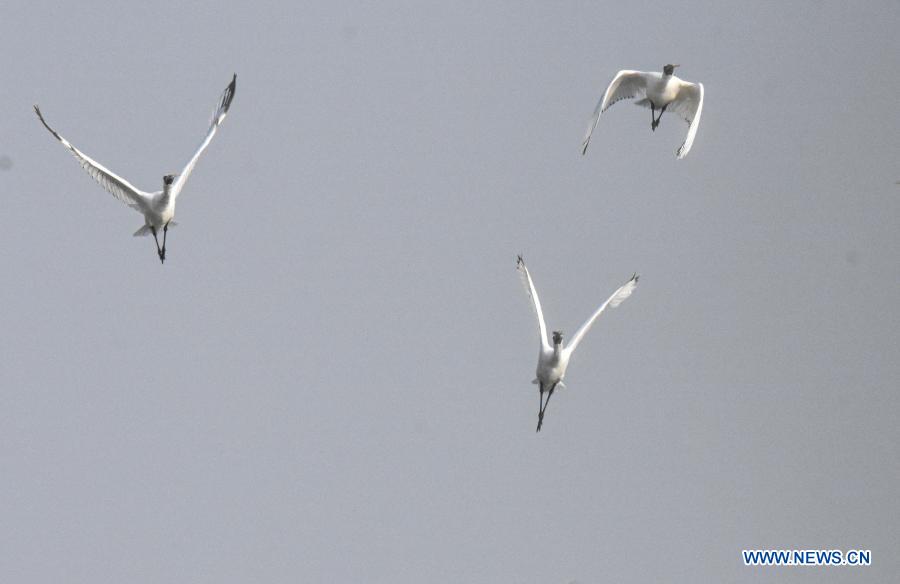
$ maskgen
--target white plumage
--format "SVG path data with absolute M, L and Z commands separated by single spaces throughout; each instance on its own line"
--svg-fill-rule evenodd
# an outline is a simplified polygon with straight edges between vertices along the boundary
M 577 331 L 568 345 L 563 345 L 561 333 L 554 331 L 552 344 L 547 334 L 547 330 L 539 298 L 532 279 L 521 254 L 517 262 L 517 268 L 522 278 L 527 292 L 532 301 L 538 322 L 540 337 L 540 345 L 536 377 L 533 383 L 539 385 L 539 393 L 541 402 L 537 430 L 540 431 L 546 406 L 555 389 L 559 386 L 564 386 L 563 382 L 572 354 L 601 313 L 608 307 L 617 307 L 632 294 L 640 277 L 635 273 L 631 279 L 615 291 L 584 323 Z M 548 394 L 545 404 L 544 393 Z
M 595 109 L 582 145 L 582 154 L 586 153 L 593 132 L 598 124 L 601 114 L 614 104 L 625 99 L 636 99 L 635 105 L 651 108 L 651 129 L 655 130 L 663 113 L 669 107 L 688 123 L 688 130 L 684 141 L 675 153 L 678 159 L 684 158 L 691 149 L 699 124 L 702 111 L 704 88 L 702 83 L 691 83 L 674 76 L 672 72 L 677 65 L 665 65 L 663 73 L 626 70 L 619 71 L 608 87 Z M 662 110 L 658 119 L 654 117 L 656 109 Z
M 154 192 L 146 192 L 137 188 L 79 150 L 47 124 L 38 106 L 34 105 L 34 110 L 42 123 L 74 156 L 85 170 L 106 190 L 116 198 L 142 214 L 146 223 L 134 233 L 135 237 L 153 234 L 156 241 L 158 255 L 162 263 L 165 259 L 167 227 L 174 226 L 175 203 L 201 154 L 206 149 L 221 123 L 225 118 L 236 90 L 236 74 L 223 93 L 215 110 L 206 136 L 190 160 L 179 175 L 165 175 L 163 190 Z M 156 234 L 161 228 L 165 239 L 161 248 Z

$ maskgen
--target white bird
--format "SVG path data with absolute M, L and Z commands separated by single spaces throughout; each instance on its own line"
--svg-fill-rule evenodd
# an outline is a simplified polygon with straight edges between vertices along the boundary
M 616 307 L 629 297 L 636 288 L 639 276 L 634 274 L 631 279 L 615 291 L 577 331 L 568 346 L 563 346 L 562 333 L 557 330 L 552 333 L 552 346 L 548 339 L 546 326 L 539 298 L 531 277 L 520 254 L 517 263 L 517 269 L 522 277 L 526 290 L 533 303 L 537 318 L 540 334 L 540 348 L 536 376 L 532 383 L 539 385 L 540 405 L 537 432 L 541 430 L 544 413 L 555 389 L 560 386 L 565 387 L 563 382 L 572 354 L 600 314 L 609 306 Z M 547 393 L 546 403 L 544 399 L 544 393 Z
M 145 236 L 152 233 L 154 237 L 160 262 L 164 263 L 166 255 L 166 237 L 169 226 L 175 226 L 174 217 L 176 200 L 200 156 L 207 147 L 227 113 L 235 93 L 236 85 L 236 73 L 223 93 L 215 110 L 206 136 L 195 153 L 179 175 L 169 174 L 163 177 L 163 190 L 150 193 L 139 190 L 130 183 L 80 151 L 48 125 L 44 119 L 38 106 L 34 105 L 34 110 L 42 123 L 75 157 L 81 165 L 99 184 L 116 198 L 137 211 L 143 214 L 146 224 L 135 232 L 134 236 Z M 164 239 L 160 248 L 157 235 L 161 228 Z
M 592 134 L 599 121 L 600 115 L 616 102 L 626 99 L 637 98 L 635 105 L 651 108 L 651 128 L 654 132 L 664 112 L 670 107 L 689 124 L 685 140 L 675 153 L 678 159 L 684 158 L 690 150 L 698 128 L 702 111 L 704 88 L 702 83 L 693 83 L 685 81 L 673 75 L 674 69 L 680 65 L 666 64 L 662 73 L 625 70 L 619 71 L 610 84 L 596 107 L 582 145 L 582 154 L 586 153 Z M 658 119 L 655 114 L 657 108 L 661 110 Z

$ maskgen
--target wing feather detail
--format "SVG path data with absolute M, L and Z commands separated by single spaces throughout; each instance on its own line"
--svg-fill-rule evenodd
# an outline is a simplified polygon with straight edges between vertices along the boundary
M 614 104 L 624 99 L 641 98 L 645 96 L 647 87 L 649 74 L 645 72 L 629 70 L 623 70 L 618 72 L 607 88 L 602 98 L 596 106 L 585 136 L 582 143 L 582 155 L 586 153 L 592 134 L 599 122 L 601 114 Z
M 212 116 L 207 134 L 202 142 L 190 160 L 178 176 L 171 188 L 171 195 L 173 199 L 179 195 L 196 164 L 200 156 L 208 146 L 227 114 L 234 96 L 236 88 L 236 73 L 230 83 L 224 91 Z
M 545 322 L 539 298 L 531 277 L 527 268 L 521 255 L 519 255 L 517 261 L 517 269 L 519 272 L 527 294 L 532 301 L 533 308 L 538 321 L 541 347 L 545 350 L 550 350 L 550 346 Z
M 69 150 L 83 168 L 90 174 L 92 178 L 117 199 L 136 210 L 143 211 L 147 209 L 151 195 L 139 190 L 128 182 L 82 152 L 59 134 L 47 124 L 38 106 L 34 105 L 35 112 L 46 129 L 62 144 Z
M 674 111 L 688 123 L 689 127 L 684 141 L 676 152 L 677 159 L 682 159 L 687 155 L 691 148 L 698 128 L 702 112 L 704 92 L 704 88 L 702 83 L 691 83 L 685 82 L 680 91 L 678 98 L 669 105 Z
M 631 279 L 615 291 L 599 308 L 580 328 L 573 337 L 571 342 L 566 346 L 565 350 L 571 355 L 599 316 L 601 315 L 608 306 L 616 308 L 633 293 L 636 288 L 639 276 L 635 273 Z

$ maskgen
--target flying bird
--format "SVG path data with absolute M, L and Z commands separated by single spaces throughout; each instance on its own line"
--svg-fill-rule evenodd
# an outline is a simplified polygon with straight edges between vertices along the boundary
M 627 70 L 619 71 L 610 84 L 595 109 L 582 145 L 582 155 L 586 153 L 592 134 L 599 121 L 600 115 L 616 102 L 626 99 L 636 98 L 635 105 L 651 108 L 651 130 L 655 130 L 667 108 L 671 108 L 688 123 L 688 130 L 684 141 L 675 153 L 678 159 L 684 158 L 690 150 L 698 128 L 702 110 L 704 89 L 702 83 L 691 83 L 674 76 L 674 69 L 680 65 L 666 64 L 662 73 Z M 656 109 L 660 110 L 659 117 L 656 116 Z
M 536 432 L 541 430 L 544 414 L 554 391 L 559 387 L 565 387 L 563 382 L 572 354 L 600 314 L 609 306 L 616 307 L 629 297 L 636 288 L 639 277 L 636 273 L 623 285 L 614 292 L 578 330 L 568 345 L 564 345 L 561 331 L 552 331 L 552 346 L 547 335 L 547 329 L 538 295 L 530 274 L 521 255 L 518 255 L 517 269 L 520 273 L 527 292 L 532 301 L 537 318 L 540 335 L 540 346 L 536 376 L 532 383 L 539 385 L 540 407 Z M 546 401 L 543 399 L 546 392 Z
M 35 112 L 47 130 L 71 152 L 81 165 L 100 185 L 117 199 L 144 215 L 145 224 L 135 232 L 134 237 L 153 234 L 160 262 L 164 263 L 166 256 L 166 240 L 168 228 L 177 224 L 173 221 L 176 201 L 200 156 L 210 143 L 219 126 L 225 118 L 234 96 L 236 87 L 236 73 L 223 93 L 214 112 L 206 136 L 190 160 L 180 174 L 168 174 L 163 177 L 163 190 L 150 193 L 139 190 L 127 181 L 114 173 L 79 150 L 47 124 L 38 106 L 34 106 Z M 161 229 L 163 236 L 163 242 L 161 248 L 158 239 L 158 234 Z

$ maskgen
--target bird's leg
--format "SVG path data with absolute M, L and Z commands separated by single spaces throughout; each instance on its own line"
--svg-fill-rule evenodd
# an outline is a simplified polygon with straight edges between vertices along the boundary
M 650 102 L 651 106 L 651 130 L 654 132 L 658 123 L 655 116 L 655 105 L 652 101 Z
M 558 382 L 552 385 L 548 393 L 547 399 L 546 400 L 544 404 L 544 411 L 548 405 L 554 391 L 556 387 Z
M 150 228 L 155 240 L 158 255 L 161 260 L 161 262 L 164 260 L 163 253 L 159 245 L 158 239 L 157 236 L 157 231 L 155 227 L 151 225 Z
M 539 414 L 539 418 L 537 426 L 536 432 L 539 432 L 541 428 L 543 416 L 543 411 L 544 407 L 543 398 L 544 392 L 543 383 L 541 383 L 539 387 L 539 395 L 540 401 Z
M 539 419 L 537 431 L 539 431 L 542 425 L 543 419 L 545 412 L 556 386 L 558 382 L 555 382 L 551 387 L 547 393 L 547 399 L 543 402 L 543 406 L 539 414 Z
M 166 222 L 166 223 L 163 230 L 164 234 L 164 239 L 162 247 L 161 252 L 160 258 L 162 262 L 164 262 L 166 254 L 166 245 L 167 231 L 169 222 Z
M 661 108 L 660 113 L 655 122 L 655 126 L 653 127 L 658 127 L 660 123 L 662 115 L 663 115 L 668 105 L 668 103 Z

